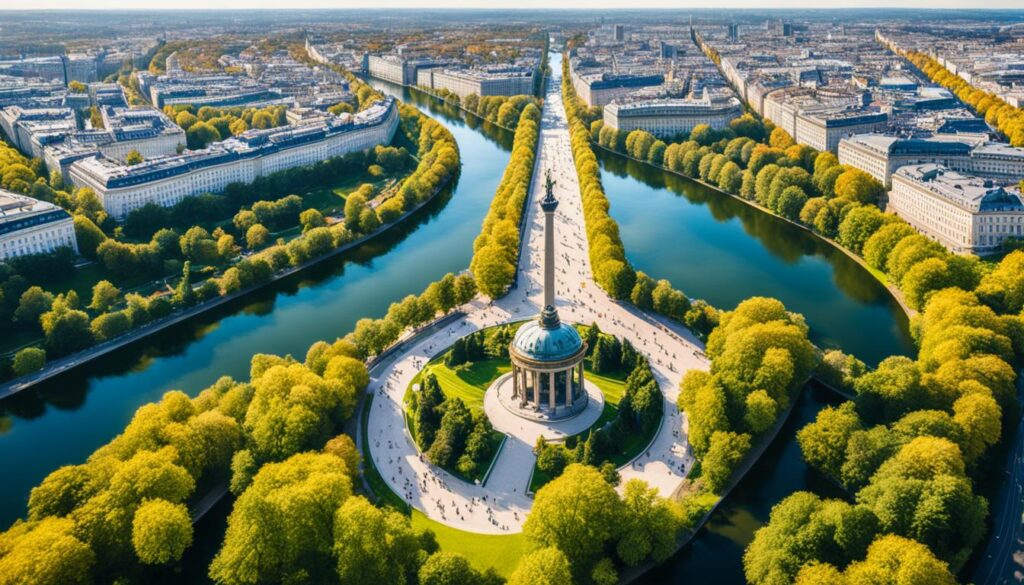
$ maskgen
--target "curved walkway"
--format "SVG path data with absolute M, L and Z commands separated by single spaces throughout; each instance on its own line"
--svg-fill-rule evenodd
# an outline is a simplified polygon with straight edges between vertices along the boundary
M 647 357 L 665 397 L 663 422 L 647 451 L 620 469 L 623 484 L 633 478 L 642 479 L 668 497 L 678 488 L 692 465 L 685 418 L 675 406 L 679 382 L 686 370 L 708 368 L 701 343 L 684 327 L 640 312 L 634 307 L 613 302 L 592 280 L 578 182 L 572 157 L 567 121 L 560 93 L 560 72 L 555 72 L 548 85 L 537 156 L 539 162 L 532 182 L 526 210 L 525 246 L 519 261 L 518 285 L 508 295 L 490 304 L 478 299 L 461 308 L 466 316 L 405 348 L 394 359 L 371 370 L 370 391 L 377 393 L 368 422 L 369 451 L 380 474 L 393 491 L 433 520 L 466 531 L 495 534 L 520 532 L 533 500 L 524 493 L 535 459 L 528 433 L 506 440 L 485 486 L 471 485 L 428 463 L 415 446 L 405 426 L 403 396 L 414 375 L 429 361 L 457 339 L 482 328 L 523 319 L 538 314 L 542 300 L 543 214 L 535 199 L 543 192 L 543 179 L 549 168 L 556 183 L 555 194 L 560 203 L 556 215 L 556 283 L 559 314 L 563 321 L 588 324 L 597 321 L 603 331 L 628 340 Z

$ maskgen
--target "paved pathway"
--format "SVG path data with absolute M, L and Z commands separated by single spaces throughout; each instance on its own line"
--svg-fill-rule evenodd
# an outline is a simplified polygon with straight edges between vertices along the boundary
M 434 520 L 466 531 L 497 534 L 519 532 L 533 501 L 524 492 L 535 458 L 531 450 L 539 429 L 524 421 L 522 432 L 507 439 L 485 486 L 471 485 L 426 462 L 413 443 L 405 427 L 402 398 L 411 380 L 427 361 L 451 345 L 458 338 L 485 327 L 531 317 L 539 313 L 542 299 L 543 214 L 537 202 L 542 195 L 545 172 L 551 170 L 560 204 L 556 213 L 556 283 L 559 314 L 564 322 L 598 323 L 603 331 L 631 341 L 648 358 L 665 397 L 663 422 L 649 449 L 619 470 L 624 482 L 637 477 L 658 488 L 662 495 L 670 495 L 681 483 L 693 462 L 686 436 L 686 422 L 675 406 L 681 374 L 692 368 L 707 369 L 700 342 L 685 328 L 612 301 L 591 279 L 578 182 L 574 168 L 565 113 L 560 94 L 560 71 L 550 81 L 545 103 L 538 156 L 540 160 L 527 203 L 526 247 L 520 261 L 519 287 L 491 305 L 479 299 L 462 307 L 467 316 L 410 346 L 399 355 L 371 372 L 370 391 L 376 392 L 368 427 L 369 450 L 379 471 L 391 488 L 405 500 Z

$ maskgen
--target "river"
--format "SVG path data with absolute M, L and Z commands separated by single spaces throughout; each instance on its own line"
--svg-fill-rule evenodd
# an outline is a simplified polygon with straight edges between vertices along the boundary
M 913 347 L 906 316 L 884 286 L 851 258 L 808 232 L 731 197 L 687 179 L 605 151 L 599 151 L 603 184 L 610 201 L 612 217 L 618 221 L 625 249 L 634 266 L 655 278 L 666 278 L 692 298 L 702 298 L 718 308 L 729 309 L 750 296 L 761 295 L 780 299 L 789 310 L 803 314 L 811 329 L 812 339 L 821 347 L 838 347 L 873 365 L 890 355 L 912 353 Z
M 441 107 L 431 114 L 445 122 L 459 144 L 463 168 L 457 182 L 400 226 L 365 245 L 244 298 L 148 338 L 49 381 L 0 403 L 0 469 L 9 470 L 0 484 L 0 525 L 5 527 L 25 513 L 29 490 L 58 466 L 78 463 L 121 431 L 139 406 L 157 400 L 166 390 L 181 389 L 193 396 L 223 374 L 247 380 L 251 355 L 258 353 L 291 354 L 302 360 L 309 345 L 320 339 L 332 340 L 350 331 L 359 318 L 383 316 L 389 304 L 408 294 L 417 293 L 446 272 L 459 272 L 468 266 L 474 240 L 509 157 L 513 135 L 505 130 L 466 123 L 456 111 Z

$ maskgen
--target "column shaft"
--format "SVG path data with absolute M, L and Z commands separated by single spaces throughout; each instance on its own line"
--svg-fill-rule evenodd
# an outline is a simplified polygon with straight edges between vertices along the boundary
M 512 367 L 513 393 L 513 399 L 517 399 L 519 395 L 519 381 L 518 377 L 517 368 L 513 362 Z
M 545 213 L 545 244 L 544 257 L 545 261 L 544 270 L 544 306 L 554 306 L 555 279 L 554 270 L 555 251 L 554 230 L 553 222 L 554 210 Z
M 549 372 L 549 406 L 552 411 L 555 410 L 557 405 L 556 400 L 556 391 L 555 372 Z
M 540 391 L 539 376 L 538 372 L 534 371 L 532 373 L 533 392 L 534 398 L 534 409 L 539 411 L 540 405 Z
M 565 389 L 565 406 L 568 408 L 572 406 L 573 401 L 572 396 L 572 392 L 574 368 L 570 368 L 565 371 L 566 378 Z

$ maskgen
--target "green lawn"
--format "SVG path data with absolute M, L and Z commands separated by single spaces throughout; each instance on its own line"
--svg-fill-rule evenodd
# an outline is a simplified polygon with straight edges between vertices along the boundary
M 509 360 L 496 358 L 479 361 L 457 371 L 452 369 L 445 365 L 443 359 L 438 358 L 429 362 L 425 370 L 433 373 L 437 379 L 445 396 L 460 398 L 470 409 L 483 410 L 483 398 L 487 389 L 497 378 L 512 370 Z
M 301 194 L 304 201 L 304 209 L 315 208 L 325 215 L 337 215 L 342 214 L 347 195 L 355 190 L 365 183 L 369 183 L 373 185 L 376 192 L 380 193 L 382 189 L 405 178 L 410 173 L 404 173 L 393 178 L 384 178 L 374 177 L 365 171 L 354 175 L 347 176 L 329 187 L 317 189 Z
M 618 411 L 617 406 L 624 395 L 628 371 L 619 371 L 597 374 L 591 371 L 589 366 L 585 366 L 585 375 L 587 380 L 595 384 L 603 394 L 606 401 L 601 415 L 591 428 L 600 428 L 616 418 Z M 613 463 L 616 467 L 620 467 L 638 455 L 650 442 L 657 427 L 649 435 L 630 435 L 625 441 L 618 443 L 619 451 L 608 458 Z M 535 465 L 529 488 L 534 493 L 553 478 L 539 469 Z M 583 440 L 589 430 L 576 435 L 577 440 Z
M 483 396 L 492 382 L 503 374 L 511 370 L 509 360 L 497 359 L 488 359 L 473 363 L 457 371 L 450 368 L 443 363 L 447 351 L 432 360 L 419 372 L 415 375 L 406 391 L 403 399 L 406 406 L 405 420 L 411 436 L 416 440 L 417 432 L 415 421 L 409 414 L 408 406 L 410 402 L 413 385 L 420 383 L 426 372 L 432 372 L 436 377 L 443 393 L 447 397 L 459 397 L 472 411 L 483 411 Z M 493 458 L 470 477 L 465 476 L 452 467 L 445 467 L 446 470 L 470 483 L 482 479 L 493 462 Z M 492 431 L 489 439 L 495 456 L 505 435 L 497 431 Z
M 480 570 L 493 567 L 501 576 L 508 577 L 517 565 L 520 559 L 529 550 L 529 545 L 522 533 L 505 535 L 490 535 L 467 532 L 453 528 L 430 519 L 417 509 L 412 511 L 412 525 L 417 528 L 425 528 L 433 531 L 442 550 L 459 553 L 468 558 L 473 566 Z

